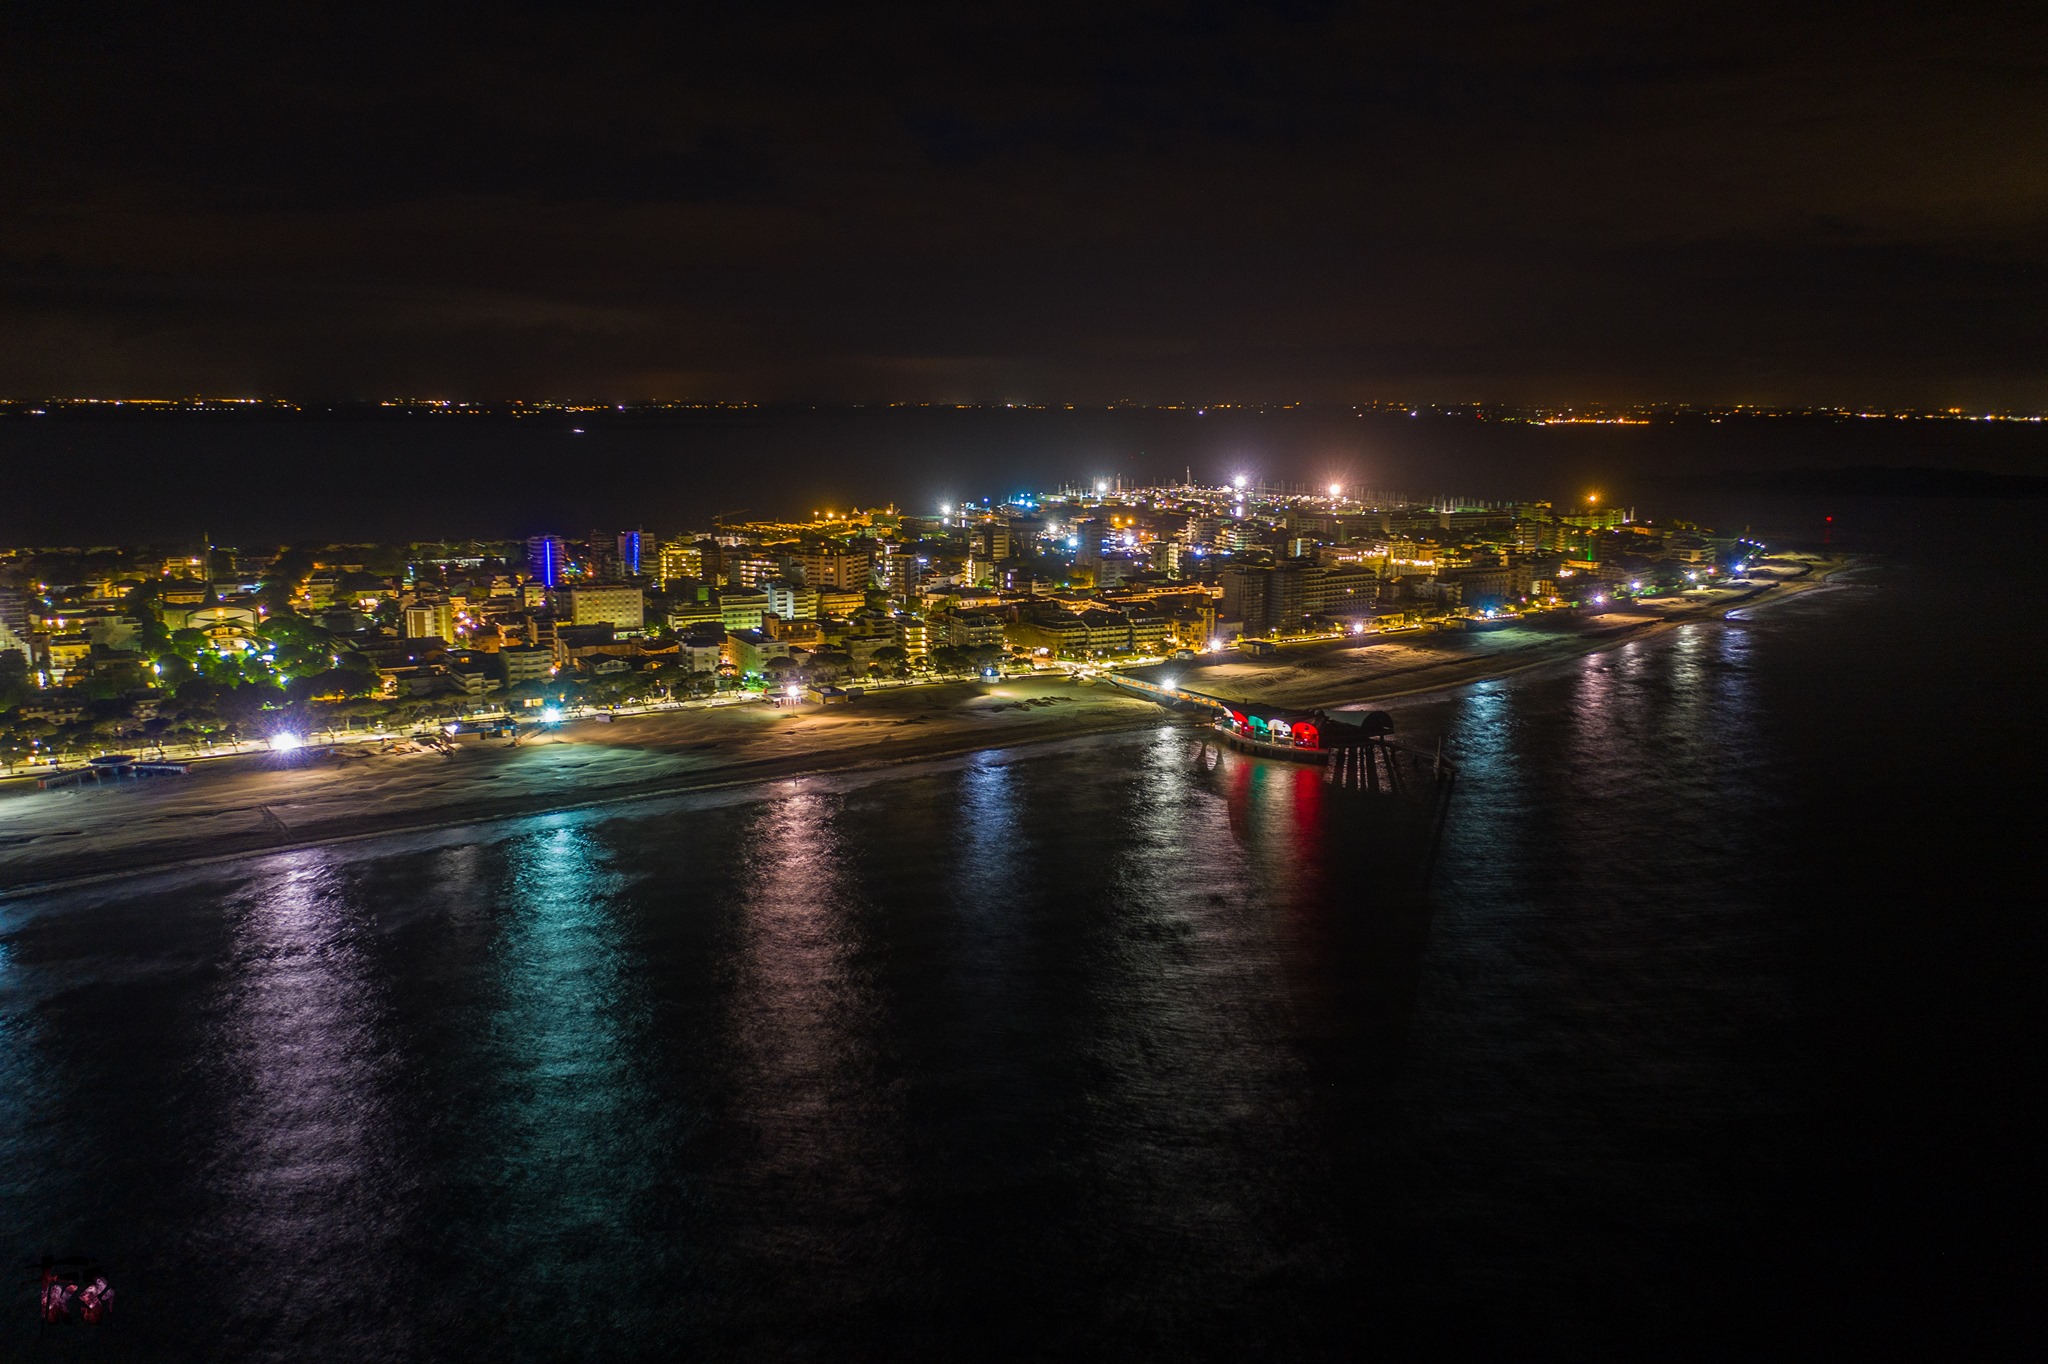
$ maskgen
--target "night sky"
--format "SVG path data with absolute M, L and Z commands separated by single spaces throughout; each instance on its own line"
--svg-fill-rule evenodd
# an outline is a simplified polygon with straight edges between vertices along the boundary
M 45 6 L 12 12 L 0 84 L 7 207 L 0 224 L 0 396 L 262 393 L 312 400 L 391 396 L 993 401 L 1474 399 L 2048 406 L 2048 8 L 1906 4 L 1807 11 L 1788 5 L 1432 3 L 1405 5 L 952 5 L 935 17 L 891 17 L 858 5 L 671 6 L 642 15 L 569 5 L 496 5 L 456 19 L 425 5 Z

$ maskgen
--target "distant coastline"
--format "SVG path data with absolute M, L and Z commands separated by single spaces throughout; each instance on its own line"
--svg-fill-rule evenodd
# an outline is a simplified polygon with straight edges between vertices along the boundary
M 1865 465 L 1833 468 L 1822 467 L 1772 471 L 1729 471 L 1716 474 L 1674 477 L 1663 481 L 1667 486 L 1693 491 L 1708 488 L 1729 491 L 1805 495 L 1956 499 L 1970 498 L 2011 499 L 2048 498 L 2048 477 L 1922 466 Z

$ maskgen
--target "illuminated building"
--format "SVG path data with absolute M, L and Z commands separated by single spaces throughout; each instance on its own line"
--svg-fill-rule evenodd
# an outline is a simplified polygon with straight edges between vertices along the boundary
M 636 530 L 620 531 L 616 539 L 616 545 L 618 561 L 624 576 L 635 577 L 640 576 L 642 571 L 642 552 L 644 531 Z
M 723 567 L 728 584 L 745 588 L 755 588 L 782 575 L 782 566 L 779 558 L 757 551 L 743 551 L 725 555 Z
M 701 579 L 703 575 L 703 554 L 694 544 L 680 540 L 662 541 L 657 552 L 656 565 L 656 578 L 658 585 L 665 589 L 677 579 Z
M 813 588 L 864 591 L 869 587 L 873 579 L 873 555 L 870 551 L 829 548 L 802 553 L 797 558 L 806 584 Z
M 725 635 L 721 627 L 697 625 L 684 632 L 679 640 L 677 662 L 690 674 L 711 674 L 717 671 L 721 659 Z
M 784 656 L 780 645 L 757 628 L 727 632 L 724 649 L 724 658 L 741 674 L 763 674 L 769 658 Z
M 785 580 L 776 580 L 765 585 L 768 601 L 766 610 L 785 620 L 815 620 L 819 614 L 819 591 L 814 587 L 791 583 Z
M 555 661 L 553 647 L 516 647 L 500 649 L 496 655 L 508 686 L 531 681 L 545 681 L 552 673 Z
M 930 631 L 927 622 L 923 618 L 901 613 L 891 618 L 897 644 L 913 659 L 927 657 L 930 649 Z
M 579 625 L 609 624 L 617 629 L 638 631 L 644 624 L 645 597 L 642 587 L 631 585 L 574 585 L 563 592 L 570 624 Z
M 33 658 L 29 642 L 25 637 L 16 634 L 5 621 L 0 621 L 0 652 L 16 652 L 23 656 L 25 664 Z
M 1245 636 L 1258 636 L 1289 629 L 1299 629 L 1307 612 L 1307 571 L 1295 565 L 1276 567 L 1230 565 L 1218 576 L 1223 591 L 1218 614 L 1224 619 L 1242 622 Z
M 409 638 L 438 638 L 444 640 L 453 640 L 455 636 L 452 605 L 445 601 L 432 602 L 419 602 L 405 608 L 403 619 L 405 636 Z
M 1002 518 L 991 518 L 974 525 L 970 532 L 971 551 L 977 559 L 984 559 L 991 562 L 999 562 L 1012 556 L 1012 537 L 1009 522 Z
M 18 588 L 0 587 L 0 647 L 17 647 L 26 653 L 31 635 L 30 615 L 28 595 Z M 5 643 L 8 636 L 14 640 L 12 645 Z
M 768 595 L 765 591 L 743 590 L 729 590 L 721 594 L 719 600 L 720 620 L 728 631 L 758 630 L 769 604 Z
M 1000 611 L 984 610 L 961 610 L 942 618 L 947 633 L 947 643 L 956 648 L 1003 647 L 1005 640 L 1005 622 Z
M 529 538 L 526 542 L 530 577 L 548 588 L 560 586 L 565 562 L 564 543 L 560 536 L 544 535 Z

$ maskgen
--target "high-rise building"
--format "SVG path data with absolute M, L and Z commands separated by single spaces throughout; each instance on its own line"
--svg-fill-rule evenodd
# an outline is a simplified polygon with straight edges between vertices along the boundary
M 33 652 L 29 636 L 25 629 L 18 634 L 5 618 L 0 618 L 0 653 L 17 652 L 22 656 L 24 666 L 32 666 Z
M 563 537 L 552 535 L 530 537 L 526 543 L 530 577 L 550 589 L 561 584 L 565 559 Z
M 897 643 L 911 659 L 925 658 L 929 653 L 931 636 L 930 627 L 925 619 L 905 613 L 898 613 L 890 619 Z
M 1012 537 L 1009 522 L 1003 518 L 991 518 L 973 525 L 970 534 L 973 557 L 999 563 L 1012 555 Z
M 18 588 L 0 587 L 0 628 L 4 628 L 21 641 L 29 641 L 31 629 L 28 592 Z
M 609 585 L 575 585 L 564 591 L 570 624 L 578 625 L 609 624 L 620 630 L 640 630 L 644 624 L 644 591 L 640 586 L 613 584 Z
M 1285 630 L 1299 630 L 1307 613 L 1307 570 L 1301 565 L 1285 565 L 1277 567 L 1233 565 L 1225 567 L 1218 578 L 1223 592 L 1218 614 L 1224 619 L 1242 621 L 1245 636 L 1254 637 Z
M 768 598 L 768 610 L 784 620 L 816 620 L 819 615 L 819 591 L 815 587 L 791 583 L 786 580 L 776 580 L 764 585 Z
M 404 629 L 407 638 L 437 638 L 451 642 L 455 635 L 452 605 L 446 601 L 422 601 L 406 607 L 404 613 Z
M 798 558 L 806 583 L 813 588 L 864 591 L 872 583 L 874 559 L 871 551 L 833 547 L 803 552 Z
M 671 540 L 660 543 L 656 558 L 656 578 L 658 585 L 665 589 L 676 579 L 701 579 L 703 575 L 703 554 L 693 543 L 681 540 Z
M 874 576 L 894 597 L 905 598 L 913 594 L 924 577 L 925 560 L 904 550 L 900 546 L 892 544 L 886 547 L 886 552 L 875 561 Z
M 642 552 L 644 532 L 637 530 L 619 531 L 616 543 L 618 561 L 623 576 L 636 577 L 641 575 L 643 558 Z
M 723 556 L 727 582 L 736 587 L 755 588 L 782 575 L 782 564 L 779 557 L 754 549 L 731 552 Z

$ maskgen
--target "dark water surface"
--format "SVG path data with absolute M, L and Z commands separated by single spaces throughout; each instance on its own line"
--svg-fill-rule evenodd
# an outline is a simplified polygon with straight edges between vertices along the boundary
M 1741 621 L 1688 626 L 1579 661 L 1397 706 L 1403 732 L 1463 759 L 1458 808 L 1427 910 L 1385 885 L 1307 771 L 1245 760 L 1205 782 L 1179 728 L 901 770 L 292 852 L 0 905 L 0 1217 L 12 1255 L 86 1248 L 112 1262 L 121 1298 L 101 1339 L 35 1340 L 25 1285 L 0 1330 L 0 1357 L 297 1360 L 1128 1354 L 1132 1357 L 1797 1353 L 1870 1342 L 1955 1357 L 2033 1353 L 2044 1273 L 2036 1123 L 2043 1062 L 2038 732 L 2027 634 L 1895 560 Z

